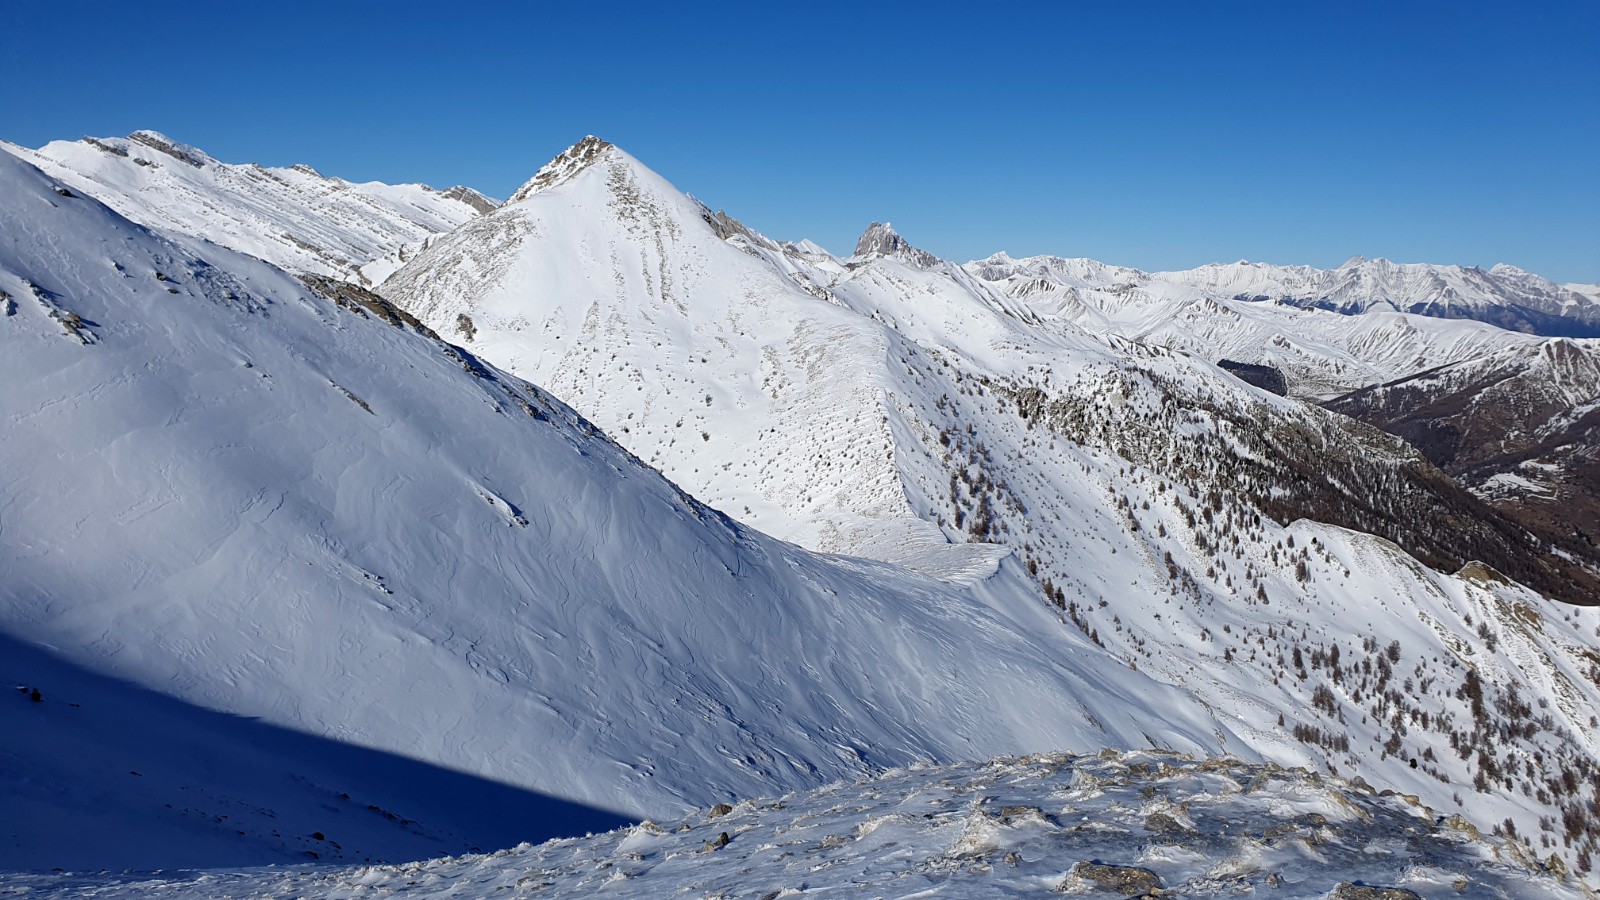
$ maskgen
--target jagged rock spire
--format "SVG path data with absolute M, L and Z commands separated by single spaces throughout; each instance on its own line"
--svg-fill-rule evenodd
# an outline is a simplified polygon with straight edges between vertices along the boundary
M 856 257 L 892 257 L 912 265 L 925 268 L 937 264 L 938 258 L 911 245 L 900 235 L 896 232 L 890 223 L 872 222 L 858 241 L 855 251 Z

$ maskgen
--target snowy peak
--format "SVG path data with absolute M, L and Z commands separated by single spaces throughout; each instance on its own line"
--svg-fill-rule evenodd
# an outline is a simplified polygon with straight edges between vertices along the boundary
M 1111 287 L 1148 281 L 1150 277 L 1138 269 L 1110 265 L 1087 258 L 1066 258 L 1048 255 L 1020 258 L 1014 258 L 1002 250 L 984 259 L 967 263 L 963 268 L 980 280 L 992 282 L 1009 282 L 1013 288 L 1027 288 L 1030 294 L 1047 285 L 1063 286 Z
M 939 262 L 938 258 L 913 246 L 897 233 L 890 223 L 872 222 L 858 241 L 854 255 L 859 258 L 885 257 L 894 258 L 920 268 L 930 268 Z
M 1550 336 L 1600 336 L 1600 314 L 1574 292 L 1514 266 L 1501 263 L 1488 270 L 1468 266 L 1402 263 L 1356 256 L 1332 270 L 1252 264 L 1229 267 L 1205 267 L 1187 272 L 1162 273 L 1161 278 L 1185 285 L 1210 288 L 1245 299 L 1276 300 L 1298 306 L 1321 308 L 1348 315 L 1376 309 L 1391 309 L 1438 318 L 1478 320 L 1510 330 Z
M 1563 288 L 1594 304 L 1600 304 L 1600 284 L 1567 283 L 1562 285 Z
M 565 183 L 600 160 L 609 151 L 615 149 L 612 144 L 592 135 L 588 135 L 564 151 L 538 170 L 535 175 L 512 195 L 507 203 L 518 203 L 540 192 Z

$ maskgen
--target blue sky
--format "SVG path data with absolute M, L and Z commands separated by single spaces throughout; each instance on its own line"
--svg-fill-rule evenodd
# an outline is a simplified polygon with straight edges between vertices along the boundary
M 591 131 L 620 145 L 685 190 L 779 238 L 809 237 L 844 252 L 870 219 L 889 219 L 913 242 L 946 258 L 1054 253 L 1156 269 L 1238 259 L 1334 265 L 1351 255 L 1469 264 L 1513 263 L 1563 281 L 1600 282 L 1600 3 L 1108 3 L 991 4 L 533 3 L 81 3 L 0 1 L 5 65 L 0 80 L 0 137 L 27 145 L 152 127 L 228 161 L 308 165 L 353 180 L 466 183 L 502 198 L 564 146 Z

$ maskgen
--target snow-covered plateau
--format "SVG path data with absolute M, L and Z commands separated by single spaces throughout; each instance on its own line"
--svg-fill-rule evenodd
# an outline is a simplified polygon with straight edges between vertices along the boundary
M 769 237 L 687 195 L 618 147 L 587 137 L 542 168 L 502 206 L 467 191 L 369 185 L 226 163 L 152 133 L 27 150 L 0 144 L 0 447 L 0 676 L 20 689 L 1 705 L 0 873 L 0 893 L 209 896 L 493 894 L 988 896 L 1102 889 L 1101 877 L 1188 895 L 1370 898 L 1582 896 L 1600 850 L 1600 564 L 1590 534 L 1525 510 L 1574 507 L 1559 492 L 1589 492 L 1600 370 L 1588 326 L 1593 297 L 1522 272 L 1354 260 L 1335 270 L 1241 264 L 1159 274 L 1055 257 L 948 263 L 875 222 L 849 257 Z M 1457 428 L 1476 391 L 1541 399 L 1536 415 L 1471 418 L 1472 472 L 1402 439 Z M 43 873 L 188 868 L 156 877 Z

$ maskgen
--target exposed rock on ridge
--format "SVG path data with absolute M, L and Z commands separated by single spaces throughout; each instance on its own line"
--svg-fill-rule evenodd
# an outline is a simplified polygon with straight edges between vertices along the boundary
M 539 192 L 564 183 L 599 160 L 613 145 L 592 135 L 585 137 L 539 169 L 532 178 L 521 187 L 508 199 L 507 203 L 518 203 Z

